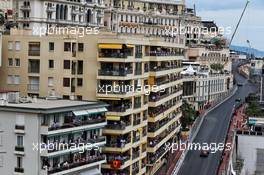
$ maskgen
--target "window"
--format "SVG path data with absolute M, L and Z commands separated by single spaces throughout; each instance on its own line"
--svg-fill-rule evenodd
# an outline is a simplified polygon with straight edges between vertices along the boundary
M 40 60 L 36 59 L 29 59 L 28 62 L 28 73 L 40 73 Z
M 14 42 L 10 41 L 8 43 L 8 50 L 13 50 L 13 43 Z
M 16 51 L 20 51 L 21 47 L 20 46 L 20 41 L 16 41 L 15 44 L 15 49 Z
M 54 51 L 54 42 L 49 42 L 49 51 Z
M 31 56 L 40 56 L 40 42 L 29 42 L 29 46 L 28 55 Z
M 4 165 L 4 156 L 2 155 L 0 155 L 0 167 L 3 167 Z
M 70 78 L 63 78 L 63 86 L 66 87 L 70 87 Z
M 54 85 L 54 78 L 52 77 L 48 77 L 48 85 L 49 87 L 53 87 Z
M 83 79 L 82 78 L 78 78 L 77 81 L 77 86 L 83 86 Z
M 23 136 L 19 135 L 17 137 L 17 146 L 19 146 L 23 147 Z
M 21 59 L 17 58 L 15 60 L 15 65 L 16 67 L 20 67 L 20 60 Z
M 13 76 L 12 75 L 8 75 L 7 80 L 7 84 L 11 85 L 12 83 L 13 85 Z
M 49 67 L 50 69 L 54 68 L 54 60 L 49 60 Z
M 14 78 L 14 84 L 19 85 L 20 83 L 20 76 L 19 75 L 15 75 Z
M 69 42 L 65 42 L 64 45 L 64 51 L 66 52 L 70 52 L 71 50 L 71 43 Z
M 12 58 L 8 58 L 8 66 L 13 66 L 13 59 Z
M 84 44 L 82 43 L 78 43 L 78 50 L 79 52 L 83 52 L 84 48 Z
M 63 99 L 67 99 L 67 100 L 71 98 L 67 95 L 63 95 Z
M 17 168 L 22 168 L 22 157 L 17 157 Z
M 78 95 L 77 96 L 77 100 L 82 100 L 82 96 Z
M 64 60 L 64 69 L 70 69 L 70 60 Z

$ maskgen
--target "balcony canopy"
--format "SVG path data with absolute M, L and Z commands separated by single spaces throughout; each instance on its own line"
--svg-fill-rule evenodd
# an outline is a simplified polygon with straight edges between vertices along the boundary
M 122 49 L 122 44 L 99 44 L 99 48 L 102 49 Z
M 89 115 L 90 114 L 102 113 L 107 111 L 107 110 L 104 106 L 104 108 L 91 109 L 87 110 L 73 111 L 74 115 L 77 116 Z

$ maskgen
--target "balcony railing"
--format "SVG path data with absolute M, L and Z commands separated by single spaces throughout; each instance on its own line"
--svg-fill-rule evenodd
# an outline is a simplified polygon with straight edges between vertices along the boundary
M 25 126 L 19 125 L 15 125 L 15 129 L 18 130 L 25 130 Z
M 125 130 L 126 128 L 127 127 L 132 125 L 128 122 L 123 122 L 125 123 L 115 124 L 107 124 L 105 128 L 105 129 L 118 130 Z
M 162 135 L 164 136 L 162 137 L 157 136 L 157 137 L 151 140 L 149 140 L 148 145 L 150 147 L 155 147 L 157 145 L 166 137 L 174 130 L 179 126 L 176 126 L 172 127 L 164 132 L 166 133 Z
M 24 168 L 15 167 L 14 171 L 18 173 L 24 173 Z
M 168 66 L 164 67 L 166 66 L 160 67 L 162 66 L 154 67 L 150 68 L 150 71 L 155 72 L 163 71 L 173 69 L 180 68 L 180 66 L 176 65 L 170 65 L 172 66 Z
M 98 73 L 99 76 L 126 76 L 133 73 L 133 70 L 126 70 L 128 71 L 124 70 L 99 70 Z
M 120 155 L 122 156 L 111 157 L 111 155 L 109 155 L 107 161 L 108 164 L 113 164 L 111 163 L 115 160 L 120 160 L 121 161 L 121 165 L 123 165 L 128 161 L 130 161 L 130 156 L 126 156 Z
M 130 109 L 131 109 L 132 105 L 130 104 L 123 104 L 119 105 L 112 105 L 108 107 L 108 111 L 111 112 L 125 112 Z
M 155 153 L 156 154 L 151 153 L 149 156 L 148 161 L 149 164 L 154 164 L 166 151 L 166 147 L 164 146 L 160 147 Z
M 31 6 L 27 5 L 26 6 L 24 5 L 19 8 L 22 10 L 31 10 Z
M 22 152 L 24 152 L 24 147 L 22 146 L 15 146 L 15 151 Z
M 119 59 L 117 58 L 121 59 L 119 58 L 123 59 L 121 58 L 125 59 L 129 57 L 127 56 L 133 56 L 127 53 L 99 53 L 99 57 L 102 58 L 116 58 Z
M 28 53 L 29 56 L 40 56 L 40 50 L 29 50 Z
M 63 129 L 66 129 L 76 127 L 87 125 L 102 123 L 106 121 L 106 119 L 104 118 L 97 118 L 99 119 L 95 119 L 83 121 L 78 121 L 69 123 L 65 123 L 62 125 L 57 124 L 59 123 L 54 123 L 51 127 L 50 126 L 48 130 L 51 131 Z
M 67 148 L 69 147 L 66 146 L 68 146 L 74 143 L 74 144 L 78 145 L 82 144 L 83 145 L 89 145 L 98 143 L 107 141 L 105 136 L 101 136 L 99 137 L 98 137 L 94 139 L 81 140 L 77 139 L 72 141 L 71 143 L 71 141 L 63 143 L 59 142 L 55 142 L 51 145 L 59 145 L 59 147 L 52 147 L 48 149 L 48 153 L 50 153 L 66 150 L 72 150 Z
M 183 53 L 177 52 L 162 52 L 150 51 L 149 56 L 183 56 Z
M 126 138 L 128 139 L 119 139 L 120 141 L 120 143 L 117 143 L 116 141 L 112 142 L 114 141 L 110 141 L 110 143 L 106 143 L 105 147 L 124 148 L 126 145 L 130 143 L 130 138 Z
M 175 78 L 171 78 L 168 80 L 160 81 L 156 81 L 156 85 L 158 86 L 170 83 L 181 79 L 181 77 L 173 77 Z
M 84 159 L 79 162 L 68 163 L 68 165 L 66 166 L 52 168 L 52 169 L 48 171 L 48 174 L 52 174 L 61 172 L 67 170 L 75 168 L 82 166 L 86 166 L 85 165 L 97 162 L 104 160 L 105 160 L 105 156 L 101 155 L 103 156 L 97 156 L 92 158 L 88 158 Z
M 179 88 L 172 91 L 173 92 L 168 92 L 162 95 L 154 95 L 149 98 L 149 101 L 152 102 L 156 102 L 161 100 L 165 98 L 178 92 L 182 90 L 182 88 Z
M 35 91 L 35 92 L 39 91 L 39 84 L 28 84 L 28 91 Z

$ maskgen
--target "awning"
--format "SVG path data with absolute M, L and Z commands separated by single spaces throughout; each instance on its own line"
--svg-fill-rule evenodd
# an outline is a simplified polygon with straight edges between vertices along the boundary
M 86 110 L 82 110 L 80 111 L 73 111 L 73 114 L 76 116 L 88 115 L 88 112 Z
M 77 116 L 81 116 L 85 115 L 98 113 L 107 112 L 107 110 L 104 106 L 103 108 L 98 108 L 86 110 L 77 111 L 73 111 L 74 115 Z
M 122 44 L 99 44 L 99 48 L 102 49 L 122 49 Z
M 116 121 L 120 121 L 120 116 L 107 116 L 106 118 L 107 120 Z
M 96 168 L 92 168 L 94 169 L 87 170 L 80 172 L 80 175 L 101 175 L 100 171 Z
M 103 112 L 107 112 L 107 110 L 104 106 L 104 108 L 98 108 L 97 111 L 99 113 Z
M 127 44 L 126 46 L 129 48 L 134 48 L 135 46 L 136 45 Z

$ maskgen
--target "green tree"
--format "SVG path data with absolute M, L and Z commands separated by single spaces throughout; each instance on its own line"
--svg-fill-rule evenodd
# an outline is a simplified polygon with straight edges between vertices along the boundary
M 197 114 L 195 110 L 192 107 L 192 106 L 185 101 L 183 101 L 183 103 L 182 108 L 181 106 L 183 116 L 181 118 L 181 123 L 183 128 L 186 128 L 187 126 L 192 124 L 197 116 L 196 114 Z

